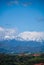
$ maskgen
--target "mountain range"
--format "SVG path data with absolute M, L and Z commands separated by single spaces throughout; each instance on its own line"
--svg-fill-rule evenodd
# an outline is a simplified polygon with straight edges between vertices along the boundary
M 0 41 L 0 53 L 12 53 L 10 54 L 19 53 L 40 53 L 44 52 L 44 41 L 40 42 L 34 41 L 22 41 L 13 39 L 11 40 L 6 40 Z
M 34 31 L 30 32 L 31 31 L 27 31 L 20 33 L 16 32 L 16 30 L 14 29 L 8 29 L 0 27 L 0 53 L 35 53 L 44 52 L 44 32 L 38 32 Z M 17 33 L 18 33 L 18 34 L 17 35 Z

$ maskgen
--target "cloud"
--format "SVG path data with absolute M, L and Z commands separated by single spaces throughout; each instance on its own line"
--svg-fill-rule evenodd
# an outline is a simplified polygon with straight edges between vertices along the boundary
M 44 22 L 44 18 L 42 17 L 40 18 L 38 18 L 37 21 L 40 22 Z
M 27 6 L 33 5 L 32 4 L 32 2 L 23 2 L 22 5 L 26 7 Z
M 1 27 L 0 26 L 0 31 L 4 31 L 5 30 Z
M 9 29 L 1 27 L 0 27 L 0 40 L 13 39 L 15 39 L 21 41 L 43 41 L 44 39 L 44 32 L 38 32 L 34 31 L 30 32 L 31 31 L 26 31 L 21 33 L 17 33 L 19 32 L 14 28 L 9 28 Z
M 16 29 L 15 28 L 9 29 L 1 27 L 0 28 L 0 40 L 7 39 L 14 39 L 16 35 Z
M 19 1 L 17 0 L 12 0 L 7 3 L 9 5 L 18 5 L 19 3 Z
M 28 6 L 32 4 L 32 2 L 27 2 L 29 1 L 25 2 L 27 1 L 22 2 L 24 1 L 14 0 L 12 0 L 8 2 L 8 5 L 18 5 L 19 4 L 23 6 Z

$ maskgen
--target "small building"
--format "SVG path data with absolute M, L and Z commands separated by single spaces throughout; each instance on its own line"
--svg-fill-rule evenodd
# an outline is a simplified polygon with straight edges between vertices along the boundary
M 40 56 L 40 54 L 33 54 L 33 56 L 38 57 L 36 56 Z

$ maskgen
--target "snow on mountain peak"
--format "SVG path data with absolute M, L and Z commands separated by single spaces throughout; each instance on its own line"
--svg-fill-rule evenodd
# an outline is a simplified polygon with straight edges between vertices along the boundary
M 9 29 L 0 27 L 0 40 L 13 39 L 15 39 L 21 41 L 43 41 L 44 39 L 44 32 L 39 32 L 31 31 L 33 32 L 27 31 L 17 34 L 18 32 L 17 33 L 16 29 L 12 28 L 14 29 Z
M 28 31 L 21 33 L 18 35 L 20 41 L 21 40 L 24 41 L 22 40 L 27 41 L 40 41 L 44 40 L 44 32 L 31 32 Z

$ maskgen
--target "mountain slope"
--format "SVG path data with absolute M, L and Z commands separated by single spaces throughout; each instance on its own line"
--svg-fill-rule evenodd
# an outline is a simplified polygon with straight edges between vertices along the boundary
M 0 41 L 0 52 L 5 53 L 23 53 L 27 52 L 32 53 L 40 52 L 44 52 L 44 40 L 43 42 L 31 41 L 19 41 L 14 39 L 12 40 L 6 40 Z M 3 50 L 3 51 L 2 52 L 2 50 Z

